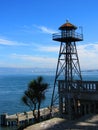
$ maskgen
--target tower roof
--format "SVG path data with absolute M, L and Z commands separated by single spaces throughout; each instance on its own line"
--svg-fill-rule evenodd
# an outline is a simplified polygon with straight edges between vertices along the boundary
M 77 29 L 77 27 L 69 22 L 68 21 L 67 19 L 66 23 L 65 23 L 59 27 L 59 30 L 68 30 L 73 29 Z

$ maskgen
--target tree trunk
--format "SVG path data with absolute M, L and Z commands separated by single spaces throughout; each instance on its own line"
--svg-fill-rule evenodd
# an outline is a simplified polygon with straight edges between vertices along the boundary
M 36 105 L 34 105 L 33 113 L 34 119 L 34 123 L 38 122 L 37 121 L 36 112 L 35 113 L 36 107 Z
M 40 122 L 40 108 L 41 102 L 39 100 L 38 109 L 38 122 Z

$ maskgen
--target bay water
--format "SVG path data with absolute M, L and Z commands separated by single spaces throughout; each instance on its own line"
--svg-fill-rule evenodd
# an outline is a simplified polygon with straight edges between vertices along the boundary
M 36 74 L 28 74 L 30 73 L 26 74 L 27 73 L 23 74 L 19 74 L 19 73 L 17 74 L 1 74 L 0 77 L 0 114 L 4 113 L 8 113 L 9 115 L 11 114 L 22 113 L 20 112 L 30 111 L 30 110 L 27 106 L 26 107 L 23 103 L 21 99 L 24 93 L 24 92 L 27 88 L 30 81 L 37 78 L 39 75 L 43 76 L 44 80 L 44 82 L 48 83 L 49 85 L 49 87 L 46 93 L 46 100 L 43 102 L 42 107 L 46 107 L 50 106 L 52 93 L 53 89 L 53 85 L 55 76 L 55 72 L 54 74 L 43 74 L 43 73 L 35 75 Z M 94 71 L 90 70 L 88 71 L 84 71 L 82 72 L 83 80 L 89 80 L 98 81 L 98 71 L 96 70 Z M 10 130 L 10 128 L 6 128 L 0 127 L 0 130 Z
M 30 81 L 37 78 L 37 74 L 36 76 L 32 75 L 4 75 L 0 77 L 0 114 L 2 113 L 6 113 L 11 114 L 23 112 L 28 111 L 29 109 L 28 107 L 24 105 L 21 99 L 24 93 L 24 92 L 27 88 Z M 53 85 L 53 81 L 54 77 L 52 76 L 45 75 L 44 77 L 43 75 L 44 81 L 45 82 L 49 84 L 49 87 L 46 93 L 46 101 L 43 102 L 43 106 L 41 107 L 45 107 L 50 105 L 52 90 L 51 86 Z

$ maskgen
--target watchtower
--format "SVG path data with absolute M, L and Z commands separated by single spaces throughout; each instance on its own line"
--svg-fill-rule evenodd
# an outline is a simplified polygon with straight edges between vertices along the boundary
M 51 107 L 55 106 L 55 105 L 59 104 L 59 111 L 61 116 L 64 113 L 68 113 L 70 119 L 73 112 L 74 97 L 78 95 L 77 94 L 75 95 L 73 94 L 73 90 L 79 89 L 81 86 L 82 79 L 80 67 L 77 51 L 76 46 L 76 42 L 82 41 L 83 39 L 83 35 L 81 30 L 81 34 L 75 32 L 77 28 L 76 26 L 67 21 L 65 21 L 67 22 L 59 27 L 60 33 L 53 34 L 53 40 L 56 41 L 60 42 L 60 47 L 58 59 L 56 72 L 54 84 L 52 96 L 51 103 Z M 76 80 L 80 85 L 77 88 L 76 84 Z

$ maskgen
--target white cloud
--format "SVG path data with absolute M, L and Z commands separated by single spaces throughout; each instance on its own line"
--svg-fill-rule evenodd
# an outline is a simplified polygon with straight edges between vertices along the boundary
M 51 46 L 46 46 L 42 44 L 36 43 L 31 43 L 30 46 L 32 46 L 32 50 L 33 49 L 35 54 L 29 55 L 28 54 L 28 53 L 23 55 L 19 54 L 16 52 L 18 54 L 13 54 L 11 55 L 12 61 L 13 63 L 13 60 L 16 60 L 18 64 L 18 59 L 19 61 L 22 66 L 22 62 L 26 65 L 25 67 L 30 65 L 32 67 L 46 67 L 44 68 L 51 67 L 56 68 L 58 54 L 57 54 L 59 51 L 59 46 L 55 45 Z M 98 69 L 98 44 L 96 43 L 92 44 L 94 43 L 88 43 L 90 44 L 85 44 L 77 45 L 78 54 L 79 58 L 80 64 L 81 69 Z M 29 46 L 29 44 L 21 43 L 20 43 L 16 41 L 14 41 L 8 40 L 4 38 L 0 38 L 0 45 L 15 46 Z M 52 51 L 53 57 L 51 58 L 49 53 L 46 57 L 45 52 L 49 52 L 50 54 Z M 36 56 L 37 53 L 39 56 Z M 3 62 L 3 60 L 0 61 Z M 39 51 L 39 54 L 38 53 Z
M 0 45 L 15 46 L 27 46 L 27 44 L 18 42 L 5 39 L 0 38 Z
M 98 69 L 98 44 L 93 44 L 89 43 L 91 44 L 79 45 L 77 46 L 78 52 L 80 63 L 81 68 L 84 69 Z
M 56 68 L 57 60 L 57 56 L 52 58 L 48 55 L 49 56 L 44 56 L 44 52 L 53 52 L 55 53 L 59 51 L 59 46 L 54 46 L 52 47 L 48 46 L 44 47 L 46 46 L 40 46 L 36 48 L 36 52 L 37 50 L 39 51 L 43 51 L 43 55 L 35 56 L 37 55 L 24 55 L 14 54 L 13 53 L 12 58 L 20 60 L 31 64 L 33 68 L 34 67 L 40 67 L 45 68 L 43 67 L 47 68 L 49 67 L 50 68 Z M 84 45 L 77 45 L 78 54 L 80 63 L 80 66 L 82 70 L 85 69 L 98 69 L 98 45 L 96 44 L 84 44 L 86 45 L 82 44 Z
M 27 55 L 23 55 L 19 54 L 21 55 L 17 54 L 13 54 L 12 53 L 11 58 L 16 59 L 23 61 L 24 61 L 29 64 L 33 66 L 30 67 L 38 67 L 41 68 L 39 67 L 45 68 L 49 68 L 47 67 L 51 68 L 55 68 L 56 66 L 57 58 L 53 58 L 42 56 L 37 56 Z
M 38 50 L 45 52 L 54 52 L 54 53 L 59 51 L 59 46 L 42 46 L 38 47 Z
M 32 49 L 38 51 L 39 53 L 39 51 L 44 53 L 45 52 L 52 52 L 56 53 L 57 51 L 57 54 L 60 48 L 59 44 L 58 46 L 56 45 L 52 45 L 51 43 L 51 47 L 49 44 L 44 45 L 46 44 L 36 43 L 31 43 L 30 46 L 32 46 Z
M 41 31 L 41 32 L 49 34 L 57 33 L 58 32 L 45 26 L 41 26 L 33 25 Z

